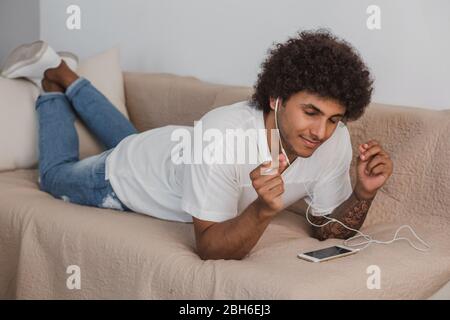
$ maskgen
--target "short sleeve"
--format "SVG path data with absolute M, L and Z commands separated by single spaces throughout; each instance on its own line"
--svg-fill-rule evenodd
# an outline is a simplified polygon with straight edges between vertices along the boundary
M 235 217 L 238 213 L 239 187 L 237 179 L 236 166 L 228 163 L 212 161 L 203 161 L 199 163 L 186 164 L 184 170 L 182 198 L 181 204 L 182 210 L 199 219 L 209 221 L 220 222 L 228 220 Z M 210 144 L 209 153 L 214 155 L 214 147 Z M 215 146 L 221 145 L 218 142 Z
M 308 190 L 309 194 L 304 200 L 310 206 L 309 211 L 313 216 L 321 216 L 331 214 L 335 208 L 336 208 L 351 196 L 353 191 L 349 172 L 353 155 L 349 133 L 345 127 L 345 131 L 342 135 L 342 142 L 338 145 L 343 146 L 335 149 L 336 150 L 340 150 L 326 172 L 317 182 L 313 184 L 312 190 Z

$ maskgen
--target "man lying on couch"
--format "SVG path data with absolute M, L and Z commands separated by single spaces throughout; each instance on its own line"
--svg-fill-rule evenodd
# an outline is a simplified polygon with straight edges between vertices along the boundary
M 365 64 L 349 44 L 326 31 L 302 31 L 298 36 L 276 46 L 263 64 L 251 100 L 217 108 L 207 113 L 192 127 L 168 126 L 139 133 L 129 121 L 86 79 L 77 75 L 73 57 L 63 59 L 43 41 L 17 47 L 6 60 L 2 75 L 9 78 L 24 77 L 43 87 L 36 104 L 39 121 L 39 188 L 57 197 L 76 204 L 138 212 L 162 219 L 194 223 L 198 255 L 203 259 L 242 259 L 251 251 L 272 219 L 287 206 L 302 198 L 311 206 L 313 224 L 321 225 L 328 221 L 323 216 L 331 217 L 356 230 L 361 227 L 378 189 L 384 185 L 392 172 L 393 162 L 378 142 L 372 140 L 360 145 L 357 163 L 357 181 L 353 191 L 350 181 L 349 171 L 352 155 L 350 136 L 344 123 L 359 119 L 370 102 L 373 82 Z M 241 131 L 264 130 L 255 143 L 238 152 L 258 155 L 258 163 L 223 163 L 219 161 L 174 162 L 174 154 L 192 156 L 196 140 L 191 147 L 173 140 L 174 135 L 182 130 L 192 133 L 201 126 L 204 130 L 212 129 L 226 137 L 227 130 Z M 78 137 L 74 127 L 75 113 L 108 149 L 101 154 L 80 160 L 78 152 Z M 314 228 L 314 236 L 322 240 L 330 237 L 349 238 L 353 232 L 335 222 Z M 215 141 L 201 151 L 215 156 L 224 151 L 227 156 L 236 151 L 225 141 Z M 281 152 L 276 160 L 272 153 L 279 148 Z M 273 131 L 280 134 L 274 139 Z

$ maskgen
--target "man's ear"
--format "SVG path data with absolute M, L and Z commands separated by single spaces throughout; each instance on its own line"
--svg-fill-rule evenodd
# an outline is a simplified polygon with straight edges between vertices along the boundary
M 276 98 L 270 97 L 269 100 L 269 104 L 272 111 L 273 109 L 274 111 L 275 107 Z
M 276 98 L 270 97 L 269 102 L 270 102 L 270 106 L 271 110 L 275 110 L 276 102 Z M 281 107 L 282 103 L 282 99 L 280 98 L 279 97 L 278 106 Z

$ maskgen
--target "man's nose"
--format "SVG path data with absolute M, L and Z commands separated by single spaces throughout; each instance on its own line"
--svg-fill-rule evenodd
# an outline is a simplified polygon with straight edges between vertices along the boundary
M 315 141 L 322 141 L 325 139 L 326 131 L 326 123 L 322 121 L 317 121 L 315 125 L 312 129 L 311 131 L 312 137 L 310 138 L 314 138 Z

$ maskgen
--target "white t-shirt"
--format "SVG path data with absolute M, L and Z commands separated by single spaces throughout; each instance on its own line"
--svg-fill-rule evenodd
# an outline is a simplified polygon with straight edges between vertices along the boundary
M 252 185 L 249 175 L 251 171 L 265 161 L 271 159 L 269 148 L 265 134 L 249 135 L 245 149 L 239 149 L 239 144 L 226 143 L 229 131 L 238 132 L 252 132 L 265 129 L 263 111 L 249 105 L 246 100 L 234 104 L 213 109 L 202 117 L 193 127 L 185 126 L 166 126 L 131 135 L 122 140 L 109 155 L 106 161 L 106 176 L 120 200 L 133 211 L 168 220 L 187 222 L 192 222 L 192 216 L 202 220 L 221 222 L 237 216 L 257 198 L 257 194 Z M 282 173 L 285 189 L 282 197 L 285 208 L 302 198 L 311 205 L 310 212 L 316 215 L 329 214 L 352 194 L 349 171 L 352 155 L 350 136 L 346 126 L 340 122 L 332 136 L 325 142 L 308 158 L 299 157 Z M 190 149 L 178 139 L 172 137 L 173 132 L 189 134 Z M 196 144 L 203 144 L 199 159 Z M 239 155 L 244 151 L 246 161 L 239 161 Z M 181 158 L 190 159 L 191 163 L 179 163 Z M 211 134 L 208 141 L 205 135 L 209 128 Z M 194 134 L 202 131 L 203 136 Z M 249 155 L 257 155 L 256 160 Z

